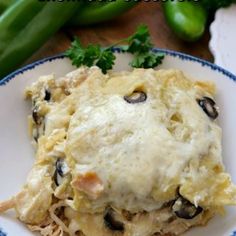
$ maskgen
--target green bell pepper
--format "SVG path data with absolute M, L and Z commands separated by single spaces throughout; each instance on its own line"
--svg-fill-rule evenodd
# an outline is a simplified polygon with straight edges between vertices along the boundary
M 60 27 L 64 25 L 71 17 L 80 8 L 81 4 L 77 2 L 49 2 L 34 0 L 19 0 L 10 7 L 1 15 L 0 20 L 0 79 L 17 68 L 19 66 L 48 40 L 54 33 L 58 31 Z
M 176 33 L 177 36 L 186 41 L 190 41 L 190 42 L 198 40 L 203 34 L 205 30 L 206 25 L 208 16 L 206 9 L 200 4 L 202 3 L 191 1 L 182 1 L 175 0 L 171 1 L 167 1 L 163 3 L 163 6 L 164 12 L 167 22 L 172 30 Z

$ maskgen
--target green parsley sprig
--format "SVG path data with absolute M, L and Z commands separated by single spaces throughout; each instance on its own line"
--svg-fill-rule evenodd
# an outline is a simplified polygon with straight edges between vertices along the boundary
M 146 25 L 143 25 L 139 26 L 136 32 L 126 40 L 128 42 L 128 46 L 124 47 L 123 46 L 124 51 L 128 52 L 134 55 L 134 57 L 130 64 L 132 67 L 139 68 L 153 68 L 157 66 L 162 63 L 162 61 L 164 58 L 164 54 L 158 53 L 153 53 L 152 49 L 154 45 L 151 43 L 151 39 L 149 31 L 147 26 Z
M 78 38 L 75 38 L 75 39 L 72 43 L 70 48 L 65 52 L 65 55 L 71 59 L 73 65 L 79 67 L 83 65 L 90 67 L 94 65 L 99 66 L 97 67 L 101 68 L 102 72 L 106 74 L 107 70 L 112 69 L 116 57 L 115 56 L 111 49 L 105 49 L 103 48 L 99 45 L 88 45 L 87 47 L 83 47 L 80 42 Z
M 101 68 L 102 72 L 105 73 L 113 67 L 116 57 L 112 49 L 119 44 L 124 43 L 128 44 L 120 47 L 124 51 L 133 54 L 133 59 L 130 63 L 131 66 L 137 68 L 152 68 L 157 66 L 163 62 L 164 55 L 160 53 L 156 53 L 152 51 L 153 45 L 151 42 L 150 34 L 147 26 L 142 25 L 138 27 L 136 32 L 128 38 L 124 39 L 109 47 L 103 48 L 99 45 L 88 45 L 87 47 L 83 47 L 80 42 L 78 38 L 73 41 L 70 48 L 66 51 L 65 55 L 71 59 L 73 65 L 79 67 L 83 65 L 90 67 L 95 65 Z

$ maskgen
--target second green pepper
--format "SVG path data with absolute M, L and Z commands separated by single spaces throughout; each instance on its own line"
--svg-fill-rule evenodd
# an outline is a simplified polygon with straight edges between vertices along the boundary
M 111 1 L 100 2 L 102 1 L 94 2 L 90 2 L 86 4 L 84 4 L 80 10 L 79 9 L 78 14 L 75 14 L 72 18 L 67 24 L 75 26 L 80 25 L 89 25 L 109 20 L 118 16 L 130 9 L 138 3 L 138 1 L 134 0 L 127 1 L 123 0 L 114 0 L 116 1 Z

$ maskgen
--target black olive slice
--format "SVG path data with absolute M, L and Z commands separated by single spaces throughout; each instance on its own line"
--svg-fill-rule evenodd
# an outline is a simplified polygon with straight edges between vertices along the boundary
M 185 219 L 192 219 L 202 212 L 204 210 L 200 207 L 197 207 L 189 201 L 181 196 L 179 196 L 176 200 L 172 206 L 172 209 L 174 213 L 175 213 L 177 217 Z
M 56 169 L 59 175 L 62 177 L 64 176 L 64 170 L 63 169 L 65 164 L 63 160 L 62 159 L 58 159 L 56 162 Z
M 215 119 L 217 118 L 219 114 L 218 113 L 215 101 L 208 97 L 202 97 L 204 98 L 200 99 L 197 100 L 199 105 L 201 106 L 203 110 L 210 118 Z
M 124 224 L 116 219 L 115 218 L 115 213 L 113 209 L 112 208 L 108 208 L 104 216 L 104 220 L 105 226 L 109 228 L 110 230 L 117 231 L 124 231 Z
M 59 158 L 58 158 L 55 165 L 56 165 L 56 168 L 54 176 L 54 180 L 57 186 L 58 186 L 62 183 L 63 179 L 68 172 L 69 170 L 67 165 L 63 159 Z
M 51 97 L 51 95 L 50 91 L 46 89 L 45 92 L 44 100 L 46 101 L 50 101 Z
M 32 112 L 32 116 L 34 121 L 38 126 L 40 123 L 40 121 L 37 108 L 34 108 Z
M 33 137 L 36 143 L 37 143 L 39 138 L 39 134 L 38 129 L 34 129 L 36 130 L 33 130 Z
M 147 98 L 147 97 L 146 93 L 139 91 L 135 91 L 130 95 L 124 96 L 124 100 L 127 102 L 132 104 L 145 102 Z

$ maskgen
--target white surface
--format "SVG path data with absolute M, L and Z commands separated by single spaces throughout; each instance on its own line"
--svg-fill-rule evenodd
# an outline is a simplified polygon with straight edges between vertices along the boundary
M 212 39 L 211 37 L 210 45 L 210 49 L 212 52 L 215 58 L 215 63 L 218 65 L 223 67 L 227 69 L 233 73 L 236 74 L 236 4 L 233 5 L 227 8 L 222 8 L 217 11 L 215 17 L 215 19 L 210 28 Z
M 27 115 L 30 114 L 30 104 L 23 100 L 23 95 L 25 87 L 37 79 L 38 76 L 54 72 L 57 76 L 61 76 L 73 69 L 68 59 L 57 59 L 50 62 L 46 62 L 38 66 L 19 75 L 4 86 L 0 86 L 0 105 L 1 109 L 0 116 L 0 128 L 1 132 L 0 141 L 0 156 L 1 160 L 0 169 L 0 201 L 9 198 L 20 190 L 21 186 L 25 183 L 26 177 L 31 167 L 34 160 L 33 148 L 31 147 L 30 140 L 27 134 Z M 220 123 L 223 128 L 223 150 L 224 160 L 227 169 L 232 176 L 236 184 L 236 164 L 235 151 L 236 129 L 236 110 L 233 108 L 236 103 L 236 82 L 226 76 L 217 70 L 212 69 L 208 66 L 194 61 L 180 59 L 179 57 L 170 56 L 166 56 L 164 62 L 160 67 L 163 68 L 176 68 L 181 69 L 187 74 L 198 80 L 207 80 L 214 81 L 218 88 L 218 94 L 216 102 L 220 108 Z M 235 229 L 236 231 L 236 208 L 229 207 L 227 217 L 216 217 L 205 227 L 196 228 L 187 233 L 186 236 L 207 236 L 211 235 L 218 236 L 232 236 Z M 13 212 L 0 216 L 0 226 L 9 236 L 26 235 L 34 235 L 21 223 L 15 219 Z M 129 57 L 119 53 L 115 69 L 122 70 L 128 69 L 128 65 Z

